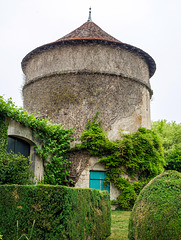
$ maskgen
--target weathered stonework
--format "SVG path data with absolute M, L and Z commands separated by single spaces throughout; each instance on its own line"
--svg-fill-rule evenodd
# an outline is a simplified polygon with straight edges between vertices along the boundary
M 74 184 L 76 184 L 80 176 L 84 170 L 88 165 L 89 164 L 90 154 L 86 151 L 74 151 L 70 153 L 70 157 L 69 159 L 71 162 L 71 171 L 70 175 L 72 180 L 73 180 Z
M 26 77 L 26 83 L 38 78 L 54 73 L 75 72 L 88 70 L 93 73 L 94 72 L 113 74 L 126 76 L 126 77 L 138 79 L 138 80 L 149 85 L 149 75 L 148 66 L 144 60 L 140 57 L 135 54 L 128 51 L 122 48 L 115 46 L 96 44 L 83 44 L 59 46 L 55 48 L 44 51 L 39 54 L 37 54 L 32 58 L 28 62 L 24 70 Z
M 99 116 L 103 123 L 103 127 L 105 131 L 111 131 L 111 139 L 116 140 L 120 129 L 125 129 L 126 131 L 133 132 L 137 130 L 139 126 L 144 126 L 150 128 L 150 115 L 149 103 L 150 99 L 149 78 L 149 74 L 147 66 L 143 60 L 138 58 L 139 62 L 136 66 L 131 66 L 136 68 L 135 73 L 130 71 L 130 77 L 122 77 L 129 73 L 129 65 L 127 70 L 123 67 L 124 72 L 123 74 L 113 73 L 114 71 L 107 73 L 98 72 L 93 68 L 90 70 L 84 70 L 64 72 L 54 73 L 48 75 L 47 72 L 43 74 L 43 77 L 37 75 L 36 71 L 33 71 L 31 60 L 29 72 L 32 69 L 32 74 L 26 78 L 26 83 L 23 90 L 24 100 L 24 108 L 30 112 L 38 112 L 41 116 L 50 118 L 57 123 L 62 123 L 66 128 L 75 127 L 75 135 L 78 140 L 80 135 L 80 134 L 85 128 L 87 120 L 95 115 L 98 110 L 99 112 Z M 142 74 L 139 82 L 137 70 L 138 68 L 142 69 Z M 135 56 L 131 54 L 132 65 L 136 65 Z M 42 65 L 41 61 L 38 61 L 37 66 Z M 144 108 L 145 100 L 146 99 L 147 106 Z M 36 77 L 36 78 L 30 79 L 30 77 Z M 36 61 L 34 61 L 35 67 L 36 65 Z M 116 130 L 115 137 L 113 135 Z M 106 68 L 103 61 L 103 66 Z M 145 73 L 145 79 L 143 77 Z
M 99 112 L 99 118 L 102 122 L 102 127 L 108 134 L 109 140 L 116 140 L 121 139 L 121 132 L 134 133 L 140 126 L 150 128 L 150 100 L 152 93 L 149 80 L 155 71 L 155 62 L 149 55 L 140 49 L 123 43 L 106 33 L 94 23 L 91 21 L 84 24 L 80 27 L 72 32 L 52 43 L 47 44 L 37 48 L 25 56 L 22 62 L 22 66 L 25 77 L 25 84 L 23 88 L 24 103 L 24 107 L 27 111 L 37 114 L 42 117 L 51 119 L 56 123 L 61 123 L 67 128 L 74 127 L 75 131 L 74 135 L 75 141 L 80 140 L 80 135 L 85 128 L 87 121 Z M 97 158 L 91 156 L 86 152 L 72 152 L 70 159 L 72 163 L 71 175 L 76 187 L 89 188 L 89 175 L 91 170 L 100 171 L 105 171 L 105 167 L 97 162 Z M 121 193 L 111 184 L 110 189 L 111 199 L 114 199 Z

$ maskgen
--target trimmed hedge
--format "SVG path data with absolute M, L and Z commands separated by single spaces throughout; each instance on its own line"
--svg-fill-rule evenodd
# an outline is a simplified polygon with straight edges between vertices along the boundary
M 41 185 L 34 186 L 30 185 L 25 186 L 15 185 L 0 185 L 0 232 L 3 236 L 3 240 L 16 239 L 20 238 L 24 234 L 29 238 L 31 234 L 32 227 L 34 222 L 34 226 L 31 240 L 45 240 L 52 239 L 50 240 L 65 239 L 75 240 L 92 239 L 104 239 L 110 235 L 111 219 L 111 215 L 109 195 L 107 191 L 100 192 L 99 190 L 89 189 L 78 189 L 61 186 Z M 25 236 L 20 239 L 26 239 Z
M 136 201 L 131 214 L 129 222 L 129 240 L 181 240 L 181 173 L 174 171 L 167 171 L 159 175 L 149 182 L 141 192 Z

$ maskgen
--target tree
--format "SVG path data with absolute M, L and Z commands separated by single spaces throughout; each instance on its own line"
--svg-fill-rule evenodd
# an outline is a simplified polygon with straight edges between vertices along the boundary
M 158 121 L 152 122 L 152 130 L 156 132 L 158 134 L 162 141 L 164 149 L 164 154 L 167 165 L 164 167 L 168 170 L 176 170 L 180 172 L 181 172 L 181 123 L 177 124 L 176 122 L 168 122 L 165 120 L 162 120 Z

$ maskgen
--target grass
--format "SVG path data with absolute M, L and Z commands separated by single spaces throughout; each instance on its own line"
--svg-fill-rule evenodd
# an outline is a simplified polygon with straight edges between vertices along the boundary
M 128 240 L 128 225 L 130 214 L 132 212 L 128 211 L 112 211 L 111 218 L 112 216 L 111 231 L 111 235 L 105 240 Z

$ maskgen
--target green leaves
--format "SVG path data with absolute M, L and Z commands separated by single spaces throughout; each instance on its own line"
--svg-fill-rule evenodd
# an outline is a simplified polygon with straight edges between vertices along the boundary
M 36 135 L 40 140 L 42 142 L 42 146 L 38 146 L 36 147 L 36 151 L 41 157 L 44 160 L 45 164 L 45 170 L 44 183 L 48 184 L 59 185 L 66 185 L 70 182 L 69 178 L 70 170 L 70 163 L 68 159 L 68 152 L 70 148 L 70 143 L 71 135 L 72 131 L 64 129 L 63 127 L 59 128 L 55 127 L 51 132 L 48 132 L 36 131 Z
M 20 123 L 24 126 L 32 128 L 34 138 L 38 138 L 41 144 L 40 146 L 35 146 L 35 150 L 40 156 L 44 162 L 45 168 L 45 183 L 57 185 L 58 184 L 66 184 L 70 181 L 68 179 L 70 168 L 70 163 L 68 160 L 68 151 L 70 147 L 70 143 L 71 135 L 74 131 L 71 129 L 65 129 L 62 125 L 58 124 L 54 124 L 47 119 L 43 119 L 37 118 L 32 114 L 28 113 L 21 108 L 17 108 L 14 104 L 10 98 L 7 102 L 0 95 L 0 152 L 6 152 L 7 142 L 7 131 L 8 127 L 5 121 L 7 117 L 11 118 Z
M 6 122 L 5 123 L 5 118 L 0 115 L 0 153 L 2 153 L 2 154 L 6 152 L 6 150 L 8 139 L 8 133 L 7 135 L 8 126 Z
M 0 184 L 20 184 L 22 185 L 31 183 L 30 178 L 33 177 L 32 171 L 29 162 L 29 160 L 22 155 L 20 154 L 16 154 L 12 152 L 8 153 L 6 153 L 0 154 Z
M 104 132 L 102 128 L 100 128 L 101 122 L 96 122 L 98 115 L 97 113 L 96 116 L 91 120 L 89 120 L 86 126 L 86 130 L 81 134 L 81 143 L 82 141 L 81 148 L 84 149 L 89 149 L 91 155 L 98 156 L 102 156 L 107 149 L 109 141 L 106 137 L 106 133 Z
M 98 114 L 92 119 L 88 121 L 85 131 L 82 133 L 81 138 L 82 144 L 80 148 L 85 149 L 89 151 L 91 155 L 98 156 L 100 157 L 99 162 L 103 163 L 106 167 L 108 176 L 106 180 L 108 182 L 113 182 L 116 187 L 121 190 L 121 194 L 117 201 L 123 209 L 130 209 L 133 205 L 137 195 L 146 183 L 147 181 L 160 173 L 164 170 L 165 162 L 163 155 L 163 149 L 162 144 L 160 139 L 155 132 L 144 128 L 139 128 L 138 131 L 132 134 L 123 135 L 122 140 L 116 141 L 110 141 L 106 136 L 106 134 L 101 127 L 101 121 L 97 122 Z M 131 178 L 133 183 L 135 177 L 139 178 L 136 185 L 129 183 Z M 123 174 L 127 176 L 129 178 L 124 180 Z
M 181 124 L 177 124 L 176 122 L 168 122 L 165 120 L 160 120 L 162 121 L 158 121 L 152 122 L 152 129 L 158 134 L 162 141 L 163 142 L 164 152 L 165 159 L 167 164 L 165 168 L 168 170 L 176 170 L 180 172 L 181 172 Z

